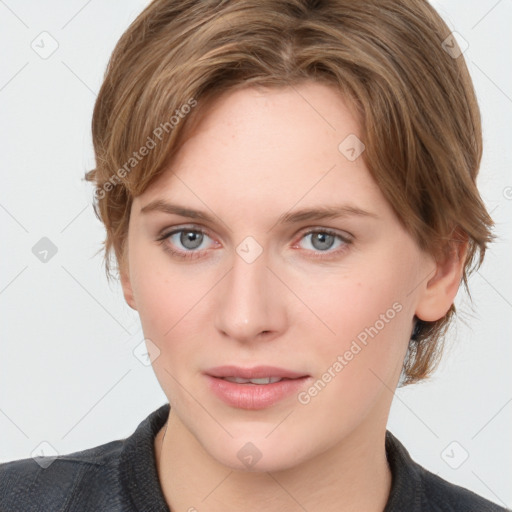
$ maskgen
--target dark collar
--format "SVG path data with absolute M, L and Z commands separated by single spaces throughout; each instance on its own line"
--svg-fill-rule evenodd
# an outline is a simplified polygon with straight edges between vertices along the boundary
M 392 475 L 392 481 L 390 493 L 384 512 L 395 512 L 400 511 L 417 512 L 421 512 L 421 502 L 423 490 L 421 477 L 419 467 L 412 459 L 406 449 L 394 435 L 387 429 L 385 443 L 386 455 Z

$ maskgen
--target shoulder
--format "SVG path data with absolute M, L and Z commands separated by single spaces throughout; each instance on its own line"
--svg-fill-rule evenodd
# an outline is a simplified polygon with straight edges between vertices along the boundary
M 412 459 L 408 451 L 396 437 L 388 430 L 386 434 L 386 454 L 392 474 L 392 486 L 385 512 L 395 512 L 406 510 L 413 512 L 506 512 L 507 509 L 463 487 L 450 482 L 433 473 Z
M 507 509 L 493 502 L 488 500 L 468 489 L 450 482 L 434 474 L 419 465 L 421 478 L 423 484 L 424 498 L 429 504 L 428 510 L 443 512 L 457 512 L 461 511 L 468 512 L 505 512 Z
M 118 440 L 81 451 L 55 457 L 46 456 L 16 460 L 0 464 L 0 510 L 8 512 L 50 510 L 65 510 L 72 497 L 78 497 L 86 489 L 89 496 L 95 495 L 101 500 L 108 500 L 107 490 L 115 489 L 118 478 L 119 455 L 123 447 L 123 440 Z
M 136 509 L 169 512 L 160 488 L 154 456 L 154 437 L 167 419 L 170 408 L 168 403 L 154 411 L 141 422 L 133 433 L 126 438 L 113 441 L 88 449 L 54 457 L 39 457 L 0 463 L 0 512 L 44 512 L 53 511 L 70 512 L 93 511 L 126 512 Z

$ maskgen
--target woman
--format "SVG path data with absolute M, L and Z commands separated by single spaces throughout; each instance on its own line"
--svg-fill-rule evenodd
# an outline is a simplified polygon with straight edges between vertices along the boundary
M 420 467 L 386 427 L 394 389 L 426 379 L 439 363 L 444 333 L 455 311 L 453 302 L 460 284 L 482 261 L 493 224 L 475 186 L 482 150 L 479 112 L 468 71 L 447 26 L 425 0 L 308 1 L 304 0 L 156 1 L 149 5 L 122 36 L 112 56 L 93 114 L 93 135 L 97 167 L 86 175 L 96 188 L 96 213 L 106 227 L 105 256 L 107 275 L 113 250 L 126 302 L 140 315 L 150 361 L 169 402 L 146 418 L 131 437 L 36 464 L 30 459 L 0 465 L 0 510 L 215 511 L 219 510 L 396 511 L 496 511 L 505 509 Z

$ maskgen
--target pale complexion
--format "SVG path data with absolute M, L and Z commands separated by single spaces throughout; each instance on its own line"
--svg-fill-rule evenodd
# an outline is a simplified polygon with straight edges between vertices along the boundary
M 390 491 L 391 475 L 385 456 L 385 431 L 390 408 L 411 333 L 414 315 L 429 321 L 441 318 L 451 306 L 460 282 L 464 254 L 456 253 L 441 263 L 422 252 L 398 220 L 360 158 L 350 162 L 337 148 L 349 134 L 361 134 L 357 123 L 337 91 L 319 83 L 305 83 L 293 88 L 265 89 L 248 88 L 221 96 L 207 112 L 166 173 L 133 201 L 128 236 L 127 266 L 122 271 L 123 290 L 128 304 L 139 312 L 145 337 L 157 345 L 161 353 L 153 362 L 154 371 L 172 407 L 168 421 L 155 440 L 158 473 L 165 498 L 173 511 L 277 511 L 383 511 Z M 373 326 L 395 303 L 402 307 L 323 389 L 305 405 L 294 395 L 262 410 L 245 410 L 227 405 L 212 394 L 205 384 L 204 369 L 226 364 L 242 366 L 274 365 L 311 375 L 305 391 L 327 371 L 366 327 Z M 355 214 L 283 224 L 277 221 L 282 214 L 330 205 L 357 207 L 370 215 Z M 210 221 L 156 211 L 141 213 L 141 209 L 157 199 L 211 215 Z M 197 249 L 177 233 L 158 243 L 157 238 L 178 228 L 206 231 Z M 248 237 L 253 237 L 263 252 L 250 264 L 235 249 Z M 236 455 L 248 441 L 258 448 L 262 458 L 249 469 Z M 332 230 L 336 236 L 314 243 L 311 231 Z M 196 253 L 197 258 L 185 259 L 169 254 L 164 247 L 183 253 Z

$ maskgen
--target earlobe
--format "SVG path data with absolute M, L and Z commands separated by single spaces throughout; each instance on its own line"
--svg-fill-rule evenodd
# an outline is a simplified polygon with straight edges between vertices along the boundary
M 453 303 L 461 282 L 462 277 L 467 254 L 468 244 L 467 236 L 462 239 L 454 239 L 450 244 L 450 251 L 443 258 L 436 261 L 435 273 L 428 281 L 425 288 L 423 290 L 415 313 L 418 318 L 425 321 L 436 321 L 445 316 Z

